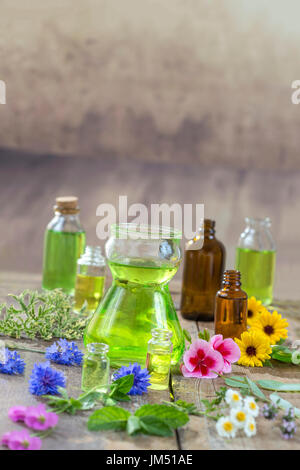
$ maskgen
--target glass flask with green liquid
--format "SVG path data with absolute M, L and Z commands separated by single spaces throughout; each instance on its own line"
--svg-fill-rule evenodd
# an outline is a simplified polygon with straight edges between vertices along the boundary
M 184 349 L 184 337 L 169 290 L 168 284 L 178 269 L 181 258 L 180 242 L 181 233 L 170 228 L 148 226 L 132 224 L 120 224 L 111 226 L 111 235 L 106 245 L 106 256 L 113 278 L 112 284 L 100 303 L 87 328 L 84 337 L 85 344 L 99 342 L 109 344 L 109 356 L 113 367 L 118 367 L 136 362 L 145 367 L 147 355 L 147 344 L 151 337 L 152 328 L 169 329 L 172 333 L 172 364 L 176 364 L 182 356 Z
M 240 271 L 243 281 L 243 288 L 247 293 L 249 299 L 253 295 L 265 305 L 271 304 L 273 297 L 273 289 L 275 268 L 276 256 L 276 247 L 270 231 L 271 222 L 269 218 L 259 219 L 245 217 L 246 227 L 240 237 L 238 246 L 236 249 L 236 269 Z
M 78 197 L 57 197 L 54 209 L 55 215 L 48 225 L 45 233 L 44 244 L 43 269 L 43 277 L 42 286 L 44 289 L 51 290 L 56 288 L 60 288 L 67 293 L 72 294 L 74 291 L 76 277 L 77 261 L 78 257 L 82 254 L 85 248 L 85 243 L 86 235 L 80 223 L 79 216 Z

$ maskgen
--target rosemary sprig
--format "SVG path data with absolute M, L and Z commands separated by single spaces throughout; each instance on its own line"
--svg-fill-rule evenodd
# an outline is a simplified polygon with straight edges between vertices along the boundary
M 63 337 L 69 340 L 82 338 L 83 333 L 89 319 L 84 313 L 84 308 L 77 314 L 73 313 L 73 302 L 70 296 L 64 294 L 61 290 L 57 289 L 52 291 L 41 292 L 26 290 L 19 295 L 10 294 L 14 301 L 12 304 L 0 304 L 0 333 L 15 338 L 26 337 L 32 339 L 37 338 L 46 340 Z

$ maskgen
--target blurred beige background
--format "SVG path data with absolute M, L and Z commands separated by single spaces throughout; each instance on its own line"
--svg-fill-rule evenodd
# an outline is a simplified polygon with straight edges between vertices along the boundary
M 271 216 L 278 250 L 275 294 L 279 297 L 299 298 L 300 254 L 299 238 L 300 184 L 299 131 L 300 107 L 291 103 L 291 82 L 300 78 L 300 32 L 298 24 L 300 5 L 297 0 L 135 0 L 25 0 L 2 0 L 0 6 L 0 77 L 7 85 L 7 105 L 0 105 L 0 195 L 1 207 L 0 270 L 40 272 L 43 231 L 52 214 L 51 210 L 56 195 L 77 194 L 80 198 L 82 217 L 90 243 L 96 243 L 96 207 L 103 202 L 116 203 L 119 195 L 128 194 L 129 203 L 204 203 L 206 216 L 216 219 L 219 238 L 227 245 L 227 267 L 234 264 L 234 249 L 246 216 Z

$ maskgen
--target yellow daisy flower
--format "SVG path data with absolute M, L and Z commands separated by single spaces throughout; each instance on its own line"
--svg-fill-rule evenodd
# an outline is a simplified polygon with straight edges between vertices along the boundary
M 248 299 L 248 304 L 247 323 L 250 327 L 252 324 L 259 316 L 265 309 L 265 308 L 262 304 L 262 302 L 258 300 L 253 296 Z
M 242 333 L 241 339 L 235 338 L 235 342 L 237 343 L 239 347 L 241 352 L 241 356 L 238 362 L 238 364 L 246 366 L 255 367 L 262 367 L 264 361 L 270 359 L 271 349 L 269 341 L 265 337 L 260 331 L 253 331 L 249 330 Z
M 287 330 L 288 324 L 287 320 L 283 318 L 276 310 L 271 313 L 266 310 L 259 315 L 259 316 L 252 324 L 250 330 L 261 332 L 264 336 L 270 343 L 272 345 L 276 344 L 281 338 L 286 339 L 288 335 L 288 331 Z

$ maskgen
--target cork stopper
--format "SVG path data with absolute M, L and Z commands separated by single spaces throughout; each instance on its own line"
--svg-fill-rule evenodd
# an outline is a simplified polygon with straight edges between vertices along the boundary
M 59 212 L 63 214 L 75 214 L 79 212 L 78 202 L 78 198 L 74 196 L 66 196 L 64 197 L 57 197 L 56 200 L 56 205 L 54 206 L 54 210 Z

